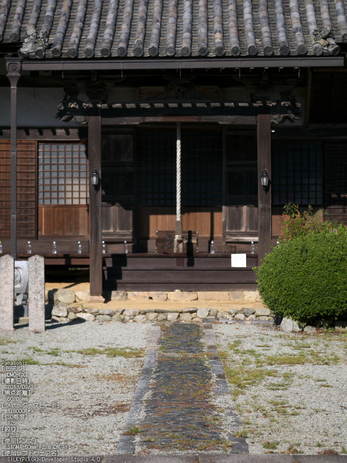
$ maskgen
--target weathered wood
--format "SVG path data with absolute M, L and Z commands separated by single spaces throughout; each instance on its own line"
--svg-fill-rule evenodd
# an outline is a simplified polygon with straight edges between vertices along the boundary
M 130 268 L 126 265 L 130 260 L 115 268 L 109 268 L 106 276 L 108 288 L 113 283 L 117 285 L 117 289 L 157 290 L 171 291 L 175 289 L 188 290 L 229 290 L 237 285 L 246 289 L 257 289 L 253 286 L 256 281 L 256 276 L 254 272 L 250 267 L 241 269 L 233 268 L 220 268 L 210 269 L 208 262 L 204 268 L 196 268 L 194 263 L 198 261 L 198 252 L 194 256 L 193 264 L 188 265 L 188 259 L 183 253 L 181 265 L 174 259 L 176 266 L 164 267 L 160 269 L 151 268 L 149 261 L 147 264 L 147 269 L 142 269 Z M 230 267 L 230 255 L 226 259 Z
M 52 53 L 53 57 L 57 58 L 61 56 L 63 41 L 65 36 L 70 14 L 72 4 L 72 0 L 64 0 L 62 8 L 61 15 L 52 49 Z
M 119 43 L 117 52 L 119 57 L 125 57 L 127 53 L 128 44 L 130 32 L 132 16 L 133 8 L 133 0 L 125 0 L 125 4 L 122 24 L 121 35 Z
M 108 12 L 106 20 L 106 26 L 103 38 L 101 49 L 101 55 L 104 57 L 109 57 L 111 53 L 111 47 L 113 40 L 114 33 L 117 15 L 118 7 L 118 0 L 110 0 Z
M 338 22 L 341 29 L 342 35 L 342 40 L 343 42 L 347 42 L 347 25 L 343 1 L 339 0 L 335 0 L 337 16 Z
M 26 0 L 18 0 L 18 1 L 15 12 L 14 18 L 10 35 L 10 41 L 14 42 L 18 42 L 20 39 L 20 31 L 22 24 L 23 18 L 26 2 Z
M 258 253 L 259 259 L 258 264 L 260 265 L 261 261 L 271 250 L 272 225 L 271 208 L 271 116 L 267 114 L 259 114 L 258 119 L 257 133 L 258 155 L 258 208 L 259 226 L 258 237 L 259 241 L 258 246 Z M 261 185 L 260 178 L 261 174 L 264 169 L 266 169 L 269 175 L 270 181 L 270 187 L 265 191 Z
M 237 5 L 236 0 L 229 0 L 228 6 L 229 18 L 230 41 L 231 47 L 231 52 L 233 56 L 239 56 L 241 52 L 241 51 L 238 34 L 237 10 Z
M 37 155 L 35 142 L 25 142 L 18 140 L 17 161 L 17 207 L 18 211 L 17 218 L 17 237 L 23 237 L 32 238 L 36 237 L 37 223 L 36 208 L 36 198 L 37 186 L 36 179 L 37 175 L 36 170 L 36 161 Z M 1 219 L 0 228 L 0 239 L 11 236 L 11 202 L 10 198 L 11 184 L 11 152 L 10 141 L 0 141 L 0 215 Z
M 167 29 L 166 52 L 167 56 L 174 56 L 175 54 L 176 35 L 177 23 L 177 0 L 170 0 L 169 7 L 169 16 Z
M 86 11 L 87 5 L 87 0 L 79 0 L 79 2 L 76 17 L 72 34 L 70 40 L 68 52 L 68 56 L 72 58 L 76 58 L 78 54 L 78 49 L 79 43 L 83 28 Z
M 151 37 L 149 49 L 148 51 L 150 56 L 153 57 L 157 56 L 159 52 L 159 43 L 161 23 L 162 7 L 162 0 L 155 0 L 153 10 L 153 17 Z
M 40 237 L 37 239 L 34 238 L 30 240 L 32 247 L 32 255 L 37 254 L 46 257 L 50 257 L 53 261 L 58 258 L 65 257 L 67 260 L 72 258 L 76 259 L 80 259 L 87 265 L 86 259 L 89 258 L 89 236 L 84 237 L 68 236 L 63 237 L 53 236 L 48 236 L 46 237 Z M 23 238 L 18 240 L 18 255 L 20 258 L 25 257 L 31 257 L 27 252 L 27 244 L 28 240 Z M 3 239 L 3 248 L 6 254 L 10 248 L 10 239 Z M 52 255 L 52 244 L 54 239 L 56 242 L 57 250 L 57 254 Z M 78 241 L 81 241 L 82 250 L 82 254 L 78 254 Z M 66 263 L 62 261 L 57 264 L 59 265 L 63 265 Z
M 58 237 L 73 236 L 77 237 L 84 236 L 88 236 L 89 232 L 89 221 L 88 206 L 84 205 L 44 205 L 38 207 L 39 215 L 39 237 L 52 236 L 60 236 Z
M 273 0 L 275 1 L 276 23 L 277 27 L 278 39 L 280 47 L 280 51 L 281 55 L 285 56 L 289 55 L 290 51 L 287 36 L 285 22 L 283 9 L 282 0 Z
M 133 241 L 133 207 L 128 205 L 122 205 L 118 203 L 114 204 L 102 204 L 102 233 L 104 237 L 112 238 L 114 239 L 118 238 L 122 240 Z
M 92 58 L 94 55 L 95 45 L 99 28 L 100 18 L 102 6 L 102 0 L 95 0 L 94 3 L 92 16 L 88 35 L 86 41 L 85 56 L 88 58 Z
M 148 5 L 148 0 L 140 0 L 140 3 L 138 13 L 137 28 L 135 41 L 134 52 L 135 57 L 141 57 L 144 52 L 144 39 L 146 28 L 147 13 Z
M 102 296 L 102 235 L 101 231 L 102 227 L 101 220 L 102 190 L 100 186 L 94 187 L 89 181 L 89 203 L 90 225 L 90 294 L 93 296 Z M 89 117 L 88 143 L 89 161 L 89 178 L 95 168 L 101 176 L 101 115 L 93 115 Z
M 225 52 L 223 37 L 223 17 L 221 0 L 214 0 L 214 39 L 215 43 L 214 50 L 216 56 L 223 56 Z
M 201 238 L 211 238 L 211 233 L 213 233 L 213 239 L 222 239 L 222 214 L 220 205 L 207 207 L 191 208 L 185 207 L 182 217 L 182 228 L 185 230 L 198 230 Z M 175 230 L 175 208 L 168 206 L 142 206 L 138 208 L 138 227 L 137 234 L 144 239 L 154 239 L 156 235 L 157 230 Z
M 226 216 L 225 220 L 226 224 L 226 235 L 233 235 L 231 234 L 248 237 L 248 235 L 257 236 L 258 228 L 258 208 L 254 206 L 250 205 L 230 205 L 226 207 Z
M 4 40 L 3 39 L 5 29 L 8 15 L 10 8 L 11 4 L 11 0 L 3 0 L 1 5 L 0 12 L 0 41 Z
M 275 53 L 272 46 L 271 33 L 269 25 L 269 20 L 267 8 L 267 0 L 259 0 L 259 8 L 260 24 L 265 56 L 271 56 Z
M 247 46 L 247 48 L 249 55 L 254 56 L 258 53 L 255 39 L 253 22 L 252 5 L 251 0 L 244 0 L 243 3 L 244 24 Z
M 56 9 L 57 0 L 48 0 L 43 24 L 40 33 L 40 35 L 44 36 L 48 36 L 50 33 L 53 21 L 55 9 Z
M 192 31 L 192 0 L 184 0 L 183 24 L 183 36 L 182 49 L 181 51 L 183 56 L 188 57 L 191 53 Z
M 307 48 L 305 44 L 302 28 L 300 17 L 298 2 L 297 0 L 290 0 L 290 5 L 291 19 L 297 45 L 297 48 L 299 55 L 303 55 L 307 54 Z
M 41 0 L 33 0 L 32 9 L 28 23 L 27 30 L 31 27 L 35 29 L 37 22 L 41 9 Z

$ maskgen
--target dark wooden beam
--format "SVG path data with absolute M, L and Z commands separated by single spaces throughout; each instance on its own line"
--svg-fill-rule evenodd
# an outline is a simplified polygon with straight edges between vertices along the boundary
M 89 167 L 89 205 L 90 227 L 90 292 L 91 296 L 102 296 L 102 241 L 101 218 L 102 192 L 100 179 L 98 186 L 92 186 L 90 178 L 95 168 L 101 177 L 101 119 L 100 115 L 89 116 L 88 145 Z
M 258 265 L 260 265 L 262 260 L 271 250 L 272 225 L 271 206 L 271 124 L 271 116 L 268 114 L 261 114 L 258 116 L 257 137 L 258 174 L 258 206 L 259 222 Z M 270 186 L 266 189 L 263 188 L 260 181 L 261 174 L 264 169 L 267 170 L 270 180 Z
M 20 58 L 6 57 L 6 62 L 7 76 L 11 85 L 11 255 L 15 260 L 17 257 L 17 89 L 18 81 L 21 75 L 21 71 L 22 67 Z

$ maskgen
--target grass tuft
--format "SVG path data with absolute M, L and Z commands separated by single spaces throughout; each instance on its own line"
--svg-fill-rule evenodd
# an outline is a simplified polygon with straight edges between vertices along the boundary
M 89 348 L 78 350 L 76 352 L 83 355 L 91 356 L 102 355 L 106 355 L 109 357 L 118 357 L 120 356 L 126 358 L 139 358 L 144 356 L 145 349 L 126 348 L 114 347 L 110 347 L 102 349 L 94 348 Z M 74 352 L 72 351 L 65 351 L 68 352 Z

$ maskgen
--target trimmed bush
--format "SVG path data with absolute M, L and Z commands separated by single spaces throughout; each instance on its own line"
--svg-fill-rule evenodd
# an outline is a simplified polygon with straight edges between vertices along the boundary
M 284 211 L 282 215 L 282 222 L 280 239 L 282 242 L 304 236 L 313 232 L 329 231 L 333 229 L 337 229 L 338 223 L 323 219 L 324 212 L 321 209 L 314 213 L 312 206 L 308 205 L 308 210 L 301 213 L 298 205 L 290 203 L 284 206 Z
M 318 319 L 343 318 L 347 316 L 347 228 L 341 224 L 335 232 L 327 231 L 313 232 L 297 238 L 283 242 L 265 257 L 261 266 L 255 270 L 258 278 L 258 284 L 260 293 L 264 302 L 275 314 L 305 323 L 317 321 Z

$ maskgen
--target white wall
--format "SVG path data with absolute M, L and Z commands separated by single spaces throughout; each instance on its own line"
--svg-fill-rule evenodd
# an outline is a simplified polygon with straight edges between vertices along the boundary
M 64 99 L 64 90 L 61 88 L 28 88 L 18 88 L 18 127 L 42 128 L 49 127 L 81 127 L 81 125 L 77 125 L 72 122 L 62 122 L 55 118 L 58 111 L 56 106 Z M 10 87 L 6 88 L 0 88 L 0 127 L 10 127 Z M 114 88 L 108 99 L 111 102 L 124 102 L 131 101 L 135 98 L 134 89 L 122 88 L 118 89 Z M 80 99 L 84 101 L 88 101 L 87 95 L 81 95 Z
M 18 127 L 30 127 L 34 128 L 55 127 L 76 127 L 76 124 L 61 122 L 55 118 L 57 112 L 57 104 L 63 99 L 64 95 L 63 89 L 55 88 L 18 88 L 18 110 L 17 114 L 18 122 Z M 10 88 L 0 88 L 0 99 L 1 103 L 0 120 L 0 126 L 10 126 Z

